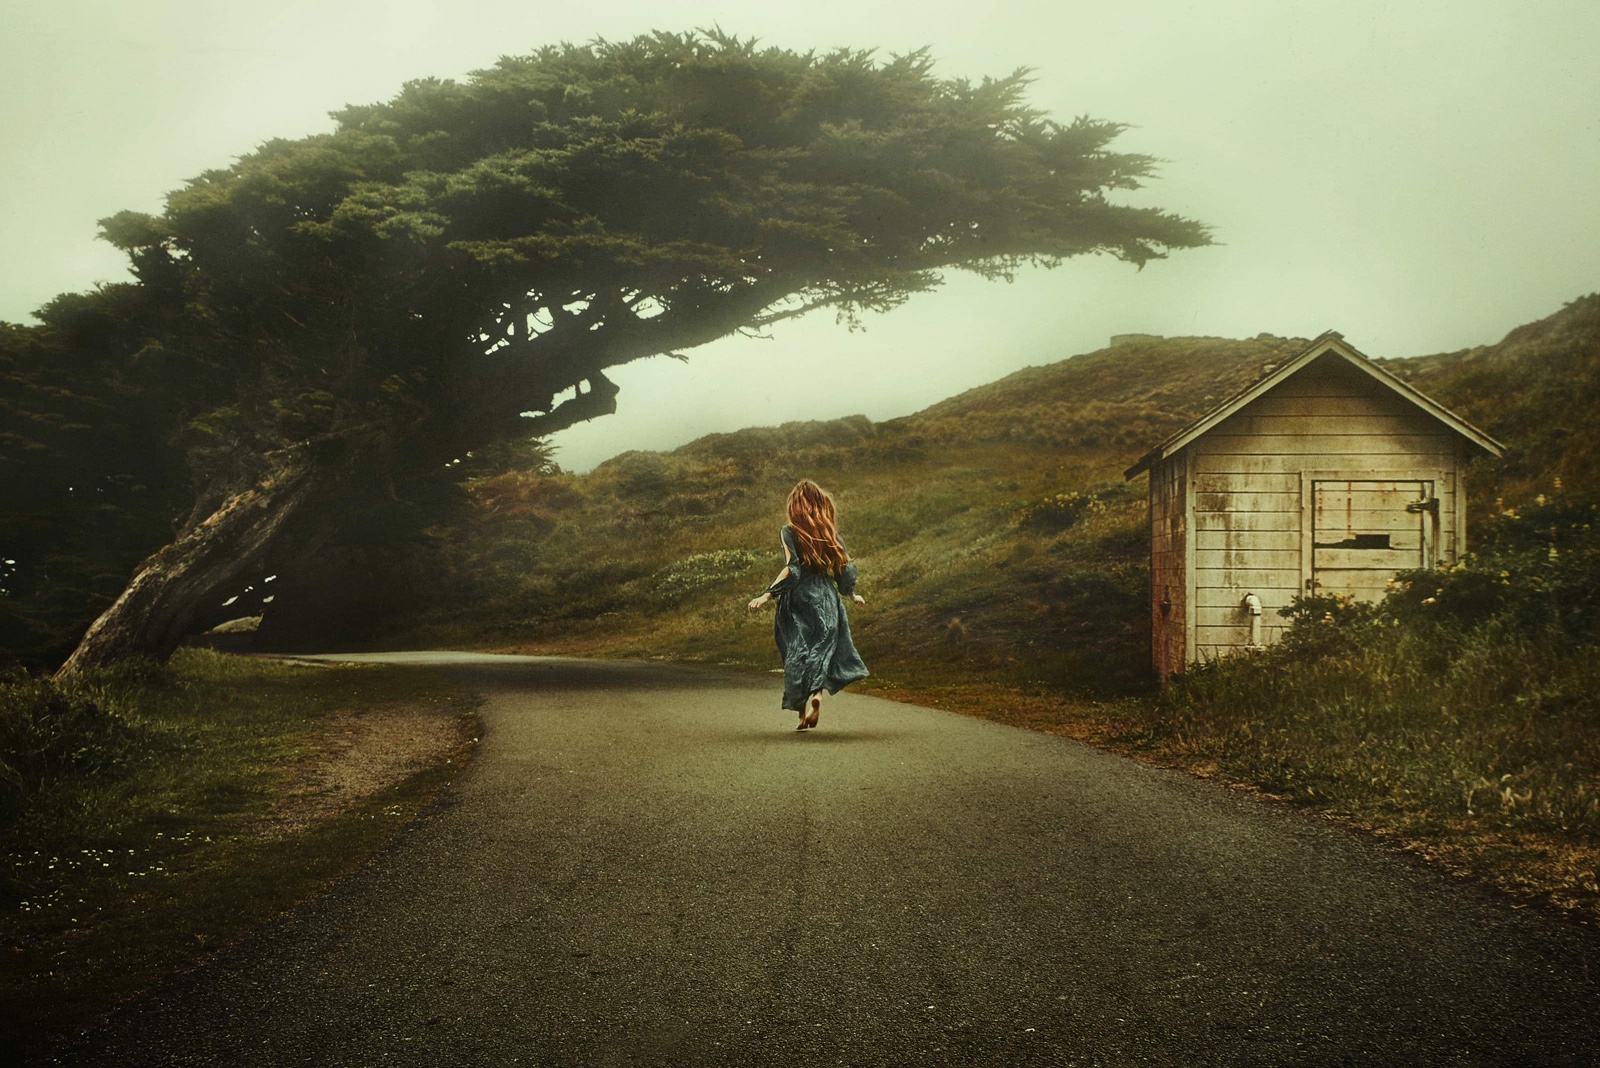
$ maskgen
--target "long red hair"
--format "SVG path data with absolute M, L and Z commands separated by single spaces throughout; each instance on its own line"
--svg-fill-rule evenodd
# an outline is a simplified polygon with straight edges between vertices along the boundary
M 800 480 L 790 492 L 786 504 L 788 521 L 794 531 L 802 562 L 815 569 L 837 575 L 843 569 L 849 558 L 838 539 L 833 498 L 817 484 L 809 480 Z

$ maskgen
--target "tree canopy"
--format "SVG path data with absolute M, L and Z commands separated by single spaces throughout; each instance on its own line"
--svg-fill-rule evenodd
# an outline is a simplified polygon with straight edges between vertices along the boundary
M 0 668 L 9 660 L 35 665 L 59 662 L 78 640 L 86 623 L 111 603 L 140 559 L 173 537 L 173 519 L 189 506 L 181 455 L 167 440 L 173 413 L 163 410 L 160 377 L 149 381 L 129 344 L 129 324 L 140 316 L 138 287 L 123 285 L 88 294 L 59 297 L 40 312 L 44 325 L 32 328 L 0 323 Z
M 390 101 L 341 109 L 333 133 L 265 143 L 230 167 L 205 172 L 170 195 L 163 214 L 122 213 L 102 221 L 104 236 L 129 254 L 140 290 L 136 360 L 169 376 L 169 439 L 185 458 L 196 503 L 177 537 L 213 537 L 246 514 L 271 524 L 225 551 L 259 562 L 270 549 L 326 536 L 327 523 L 288 522 L 287 509 L 328 513 L 328 503 L 383 492 L 503 438 L 538 436 L 615 409 L 608 369 L 827 307 L 847 319 L 892 308 L 957 268 L 992 277 L 1086 253 L 1103 253 L 1137 264 L 1209 241 L 1203 225 L 1156 209 L 1113 204 L 1110 193 L 1137 188 L 1154 170 L 1152 157 L 1109 150 L 1123 125 L 1083 117 L 1061 124 L 1025 105 L 1026 72 L 979 82 L 937 79 L 925 52 L 881 59 L 868 50 L 802 54 L 706 31 L 552 47 L 502 60 L 462 81 L 411 81 Z M 237 567 L 200 582 L 217 545 L 159 568 L 185 575 L 183 600 L 239 575 Z M 184 624 L 174 621 L 104 652 L 167 651 Z M 131 602 L 120 611 L 119 634 L 136 634 L 155 607 Z

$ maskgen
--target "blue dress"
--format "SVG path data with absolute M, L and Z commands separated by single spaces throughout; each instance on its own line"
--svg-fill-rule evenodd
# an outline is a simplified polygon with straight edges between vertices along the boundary
M 788 572 L 768 589 L 777 599 L 774 625 L 776 644 L 784 662 L 783 709 L 802 712 L 811 693 L 824 690 L 830 694 L 870 674 L 853 643 L 843 597 L 849 597 L 856 587 L 857 568 L 848 562 L 837 577 L 803 563 L 792 527 L 785 525 L 779 534 L 789 555 Z

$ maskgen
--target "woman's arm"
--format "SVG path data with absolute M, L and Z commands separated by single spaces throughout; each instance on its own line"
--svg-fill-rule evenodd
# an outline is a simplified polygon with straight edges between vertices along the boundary
M 769 586 L 768 590 L 756 598 L 752 599 L 747 606 L 748 610 L 753 611 L 758 610 L 775 598 L 771 588 L 776 586 L 791 574 L 787 564 Z
M 774 599 L 773 589 L 793 574 L 788 562 L 792 559 L 786 543 L 783 546 L 786 562 L 784 567 L 763 594 L 751 600 L 746 607 L 750 611 L 756 611 Z
M 848 597 L 859 605 L 864 605 L 866 600 L 854 591 L 858 578 L 857 566 L 852 562 L 847 562 L 837 578 L 837 584 L 841 594 Z

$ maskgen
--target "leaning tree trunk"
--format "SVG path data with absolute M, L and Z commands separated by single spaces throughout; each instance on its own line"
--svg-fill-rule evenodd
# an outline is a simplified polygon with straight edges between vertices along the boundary
M 74 652 L 56 672 L 56 679 L 68 678 L 124 658 L 142 656 L 164 661 L 176 650 L 198 615 L 210 606 L 210 599 L 260 565 L 267 551 L 305 511 L 329 476 L 309 456 L 280 465 L 273 473 L 245 491 L 231 495 L 208 517 L 185 528 L 173 542 L 142 561 L 120 597 L 90 626 Z

